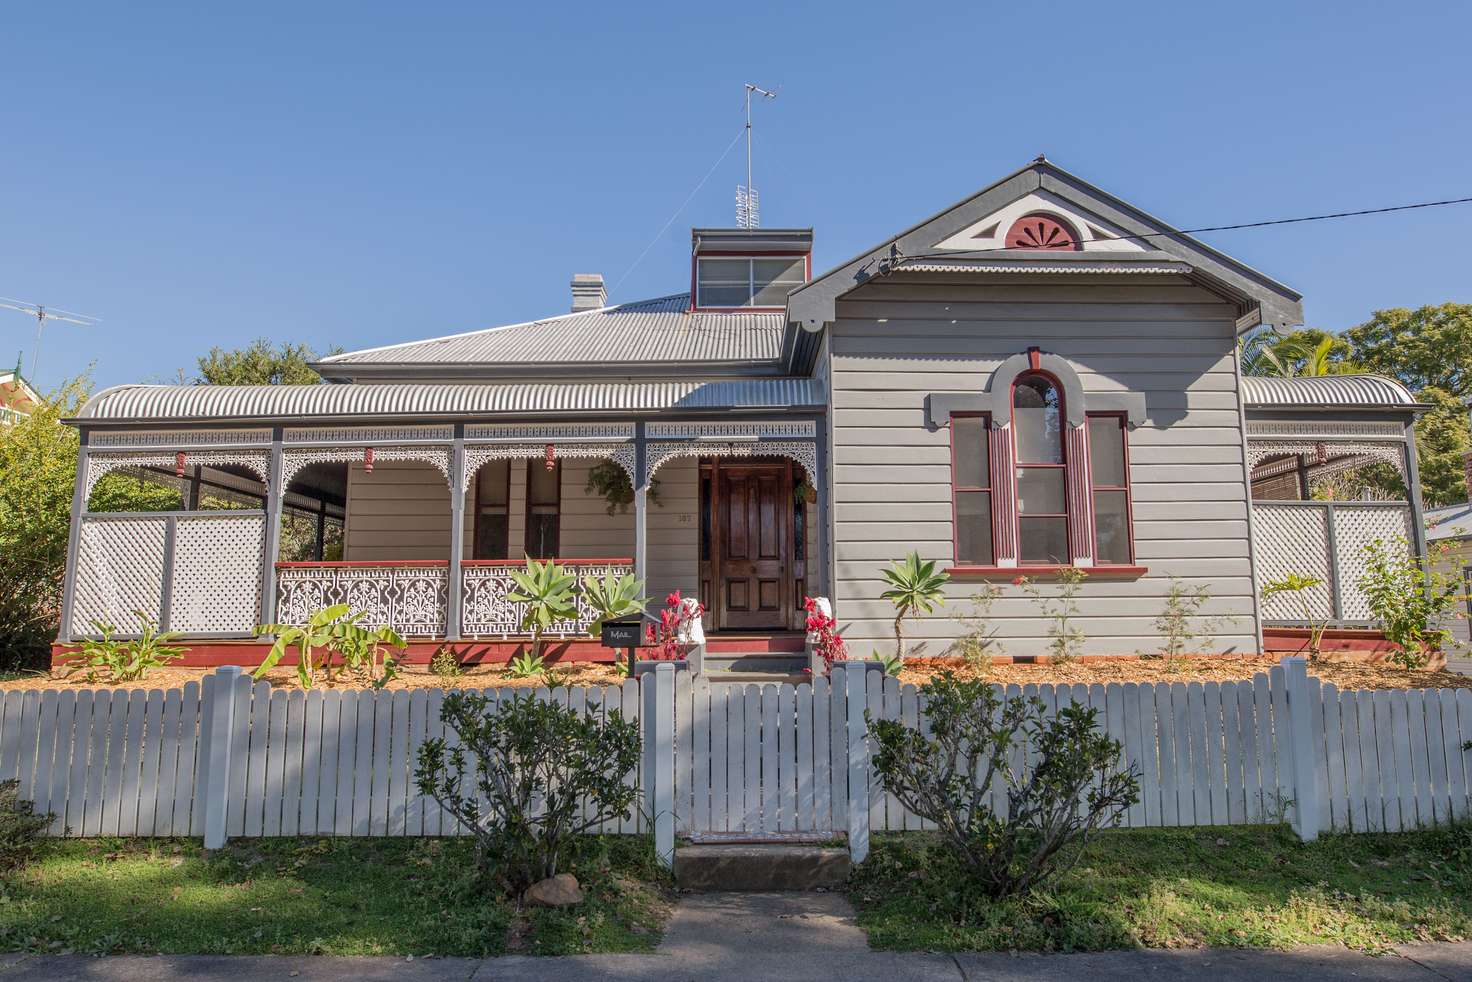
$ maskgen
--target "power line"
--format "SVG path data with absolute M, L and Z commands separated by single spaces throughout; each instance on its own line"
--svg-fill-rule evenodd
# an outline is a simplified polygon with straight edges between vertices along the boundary
M 745 128 L 743 127 L 702 178 L 641 252 L 636 259 L 612 285 L 610 292 L 615 289 L 634 271 L 669 228 L 695 197 L 745 135 Z
M 1230 230 L 1236 230 L 1365 216 L 1461 204 L 1472 203 L 1472 196 L 1464 197 L 1315 215 L 1167 231 L 1113 236 L 1107 241 L 1136 240 Z M 999 248 L 975 249 L 960 249 L 952 251 L 896 256 L 897 261 L 902 261 L 944 257 L 957 258 L 963 254 L 991 253 L 1015 251 L 1037 251 L 1003 246 Z

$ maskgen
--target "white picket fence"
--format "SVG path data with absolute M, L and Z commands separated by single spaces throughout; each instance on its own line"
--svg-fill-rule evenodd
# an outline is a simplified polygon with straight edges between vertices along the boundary
M 234 837 L 291 835 L 438 836 L 464 831 L 414 786 L 418 747 L 429 738 L 456 739 L 438 719 L 446 689 L 382 692 L 280 691 L 225 669 L 176 690 L 37 690 L 8 692 L 0 702 L 0 779 L 17 778 L 22 796 L 56 815 L 52 834 L 202 836 L 210 846 Z M 1289 820 L 1305 839 L 1325 830 L 1391 831 L 1461 820 L 1472 810 L 1465 741 L 1472 737 L 1472 690 L 1340 691 L 1307 677 L 1302 659 L 1288 659 L 1247 682 L 1004 687 L 1002 697 L 1038 697 L 1051 713 L 1074 702 L 1098 709 L 1099 726 L 1122 743 L 1125 764 L 1140 774 L 1142 797 L 1120 820 L 1127 827 L 1242 824 Z M 831 678 L 801 684 L 715 685 L 663 662 L 639 681 L 608 688 L 477 690 L 493 701 L 535 695 L 593 715 L 616 710 L 642 725 L 645 746 L 637 779 L 643 795 L 640 813 L 605 825 L 606 832 L 654 832 L 661 855 L 672 857 L 676 836 L 702 833 L 754 838 L 790 833 L 845 834 L 857 859 L 866 856 L 870 831 L 924 828 L 872 777 L 865 715 L 925 726 L 924 695 L 857 662 L 837 665 Z M 1019 745 L 1013 756 L 1014 771 L 1028 767 L 1028 748 Z M 993 806 L 1005 810 L 1005 788 L 995 783 Z

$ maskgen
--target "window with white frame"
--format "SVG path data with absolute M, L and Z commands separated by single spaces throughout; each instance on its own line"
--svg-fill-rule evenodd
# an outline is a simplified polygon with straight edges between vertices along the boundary
M 696 260 L 696 291 L 695 306 L 701 308 L 779 308 L 785 306 L 788 293 L 802 285 L 806 278 L 806 256 L 773 257 L 735 256 L 701 257 Z

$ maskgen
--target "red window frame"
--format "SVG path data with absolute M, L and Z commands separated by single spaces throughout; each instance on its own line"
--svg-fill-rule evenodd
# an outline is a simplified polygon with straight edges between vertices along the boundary
M 1099 484 L 1094 468 L 1090 466 L 1090 485 L 1088 499 L 1095 539 L 1093 544 L 1094 562 L 1101 566 L 1133 566 L 1135 562 L 1135 545 L 1133 529 L 1133 499 L 1130 475 L 1129 431 L 1125 414 L 1121 412 L 1085 413 L 1085 425 L 1087 429 L 1090 420 L 1109 418 L 1116 420 L 1120 433 L 1121 441 L 1123 486 Z M 1095 494 L 1100 491 L 1123 492 L 1125 501 L 1126 535 L 1129 556 L 1125 563 L 1116 563 L 1105 561 L 1100 557 L 1098 515 Z M 1092 455 L 1092 433 L 1088 445 Z
M 991 414 L 982 412 L 961 412 L 951 414 L 950 439 L 952 542 L 954 563 L 972 566 L 990 566 L 996 561 L 997 521 L 995 490 L 996 479 L 995 462 L 991 460 L 990 433 Z M 974 557 L 963 559 L 960 555 L 958 494 L 969 492 L 984 492 L 988 493 L 989 519 L 992 529 L 992 554 L 983 561 Z M 957 480 L 958 469 L 956 449 L 956 434 L 955 419 L 981 419 L 983 448 L 987 456 L 987 472 L 989 483 L 985 487 L 961 486 Z
M 1022 559 L 1022 541 L 1021 524 L 1023 518 L 1062 518 L 1064 526 L 1064 543 L 1072 543 L 1072 524 L 1068 515 L 1069 482 L 1072 472 L 1068 459 L 1068 443 L 1064 428 L 1066 424 L 1066 406 L 1064 390 L 1060 381 L 1049 373 L 1037 370 L 1030 370 L 1017 376 L 1012 383 L 1010 407 L 1013 445 L 1014 493 L 1018 537 L 1017 542 L 1017 562 L 1020 567 L 1043 566 L 1056 566 L 1060 563 L 1049 561 L 1030 561 Z M 1021 459 L 1020 442 L 1020 431 L 1016 423 L 1015 395 L 1018 386 L 1033 379 L 1041 379 L 1052 387 L 1057 397 L 1060 426 L 1058 436 L 1060 464 L 1026 463 Z M 1021 496 L 1021 472 L 1025 469 L 1049 469 L 1062 471 L 1063 511 L 1059 513 L 1031 513 L 1023 516 Z M 1061 558 L 1063 565 L 1067 565 L 1073 557 L 1067 556 Z

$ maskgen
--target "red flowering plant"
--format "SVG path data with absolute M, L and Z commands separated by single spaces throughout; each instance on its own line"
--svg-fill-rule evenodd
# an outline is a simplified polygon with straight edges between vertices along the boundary
M 646 633 L 649 646 L 659 649 L 653 654 L 653 660 L 676 660 L 684 656 L 688 641 L 690 624 L 702 618 L 705 610 L 701 603 L 686 604 L 682 598 L 680 591 L 676 590 L 666 597 L 666 608 L 660 611 L 660 622 L 657 629 L 653 624 L 647 626 Z
M 815 649 L 823 660 L 826 675 L 830 670 L 834 662 L 847 660 L 846 644 L 837 631 L 835 618 L 823 611 L 815 598 L 806 597 L 802 605 L 808 614 L 805 623 L 806 632 Z

